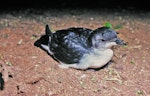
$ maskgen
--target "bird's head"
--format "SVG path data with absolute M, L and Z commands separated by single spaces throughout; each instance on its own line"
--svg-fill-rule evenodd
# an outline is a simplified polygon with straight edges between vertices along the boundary
M 100 49 L 98 48 L 110 48 L 115 45 L 125 45 L 126 43 L 124 41 L 117 37 L 117 31 L 116 33 L 113 29 L 106 27 L 100 27 L 102 28 L 98 28 L 94 30 L 91 34 L 89 38 L 90 42 L 90 44 L 92 47 Z

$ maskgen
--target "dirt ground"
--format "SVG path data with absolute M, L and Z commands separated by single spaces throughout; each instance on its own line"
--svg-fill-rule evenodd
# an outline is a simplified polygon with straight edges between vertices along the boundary
M 6 12 L 0 14 L 0 70 L 4 83 L 1 82 L 1 87 L 0 96 L 150 96 L 150 32 L 150 12 L 137 12 L 125 10 L 99 10 L 77 9 L 72 10 L 70 9 L 53 9 L 38 11 L 40 10 L 29 9 L 25 9 L 27 10 Z M 54 60 L 44 51 L 39 48 L 34 46 L 34 42 L 38 39 L 44 34 L 45 30 L 45 25 L 49 23 L 49 25 L 53 31 L 66 28 L 73 27 L 84 27 L 94 29 L 103 26 L 105 22 L 110 22 L 113 26 L 120 26 L 120 28 L 115 30 L 119 33 L 119 37 L 125 41 L 128 42 L 128 46 L 117 46 L 113 48 L 114 52 L 113 62 L 107 67 L 96 71 L 89 71 L 91 70 L 84 71 L 72 69 L 62 69 L 58 67 L 58 63 Z

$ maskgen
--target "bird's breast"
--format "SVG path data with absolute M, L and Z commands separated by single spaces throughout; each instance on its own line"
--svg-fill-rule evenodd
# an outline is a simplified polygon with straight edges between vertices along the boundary
M 109 62 L 112 58 L 113 54 L 113 51 L 110 49 L 102 50 L 94 49 L 93 52 L 92 52 L 89 54 L 84 55 L 80 62 L 80 64 L 85 64 L 89 66 L 89 68 L 99 68 L 103 66 Z

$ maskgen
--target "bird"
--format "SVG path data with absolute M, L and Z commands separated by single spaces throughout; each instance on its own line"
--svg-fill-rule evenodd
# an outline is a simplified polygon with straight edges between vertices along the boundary
M 35 46 L 39 47 L 44 50 L 50 55 L 57 61 L 60 63 L 59 66 L 61 68 L 72 68 L 82 70 L 86 70 L 90 68 L 96 69 L 105 66 L 112 58 L 114 53 L 112 49 L 112 46 L 119 45 L 125 45 L 126 43 L 117 36 L 118 33 L 114 30 L 111 28 L 103 26 L 95 29 L 93 31 L 93 29 L 78 27 L 74 27 L 58 30 L 54 32 L 51 31 L 48 25 L 49 24 L 46 24 L 45 29 L 45 34 L 40 37 L 34 44 Z

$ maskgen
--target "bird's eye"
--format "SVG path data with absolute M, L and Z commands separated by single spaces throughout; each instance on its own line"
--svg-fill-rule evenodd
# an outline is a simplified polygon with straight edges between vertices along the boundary
M 103 39 L 102 39 L 102 41 L 107 41 Z

